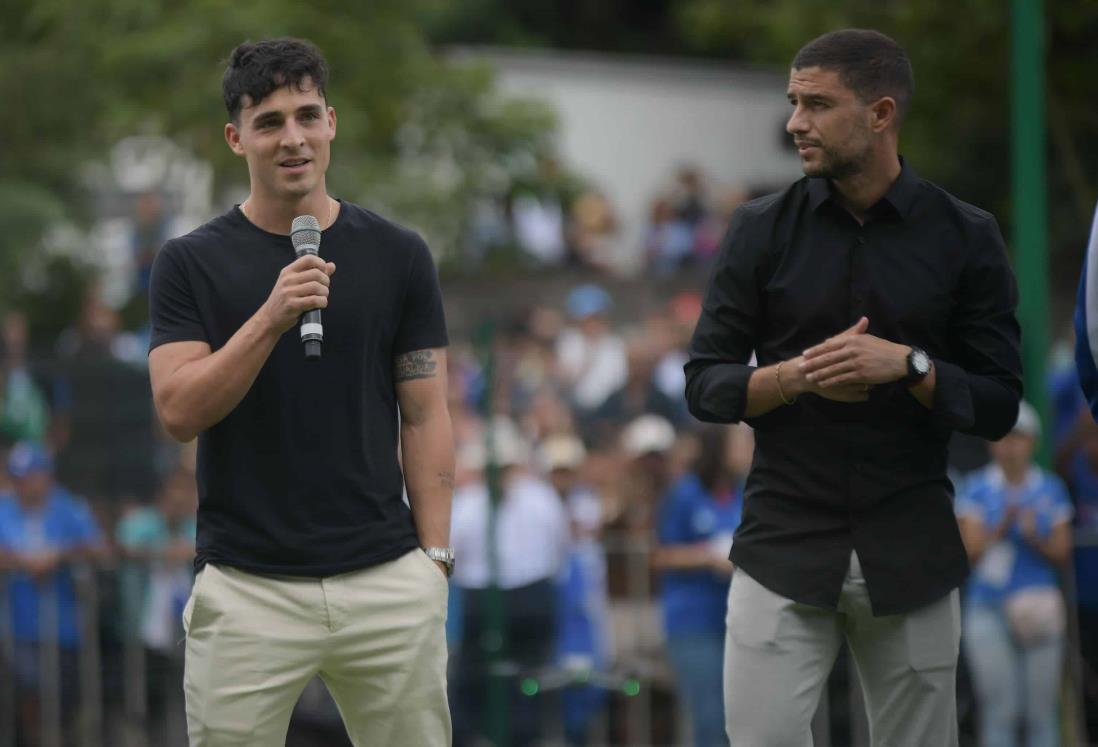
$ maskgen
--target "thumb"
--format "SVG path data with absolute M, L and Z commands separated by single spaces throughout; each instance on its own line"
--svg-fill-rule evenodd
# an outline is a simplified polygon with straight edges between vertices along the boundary
M 867 317 L 862 316 L 855 324 L 840 334 L 840 336 L 844 336 L 864 334 L 867 331 L 869 323 Z

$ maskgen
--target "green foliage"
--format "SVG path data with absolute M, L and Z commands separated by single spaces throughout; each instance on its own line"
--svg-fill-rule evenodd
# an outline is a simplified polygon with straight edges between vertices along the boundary
M 274 0 L 10 0 L 0 30 L 0 99 L 9 104 L 0 122 L 0 296 L 0 307 L 12 298 L 19 276 L 10 269 L 23 253 L 38 248 L 45 227 L 62 218 L 78 223 L 87 218 L 80 167 L 91 160 L 103 161 L 110 145 L 131 134 L 163 134 L 214 166 L 216 189 L 248 183 L 245 166 L 224 144 L 220 83 L 229 52 L 241 41 L 288 35 L 309 38 L 325 52 L 332 71 L 328 94 L 340 117 L 328 186 L 336 195 L 391 207 L 399 218 L 423 231 L 436 250 L 452 251 L 462 235 L 469 202 L 509 181 L 509 170 L 520 167 L 549 145 L 554 121 L 546 108 L 530 102 L 504 101 L 493 93 L 491 74 L 483 69 L 450 65 L 439 59 L 422 32 L 421 18 L 430 9 L 428 0 L 372 0 L 368 3 Z

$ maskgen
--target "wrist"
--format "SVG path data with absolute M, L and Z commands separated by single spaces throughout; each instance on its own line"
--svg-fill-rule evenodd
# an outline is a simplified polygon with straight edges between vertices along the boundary
M 283 332 L 273 315 L 266 304 L 263 304 L 252 318 L 255 325 L 255 330 L 260 338 L 277 340 Z
M 793 398 L 795 398 L 811 390 L 812 386 L 805 376 L 800 366 L 803 360 L 803 355 L 798 357 L 782 362 L 781 379 L 784 391 Z

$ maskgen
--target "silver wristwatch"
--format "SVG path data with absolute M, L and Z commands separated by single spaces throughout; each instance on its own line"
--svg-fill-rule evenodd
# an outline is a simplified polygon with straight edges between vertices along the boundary
M 422 550 L 431 560 L 443 563 L 445 567 L 447 576 L 452 575 L 454 569 L 455 557 L 454 549 L 451 547 L 426 547 Z

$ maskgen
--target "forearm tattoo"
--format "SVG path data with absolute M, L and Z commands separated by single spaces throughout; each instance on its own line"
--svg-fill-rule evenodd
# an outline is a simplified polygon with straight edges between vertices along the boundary
M 438 365 L 433 350 L 426 350 L 414 351 L 395 357 L 395 379 L 397 383 L 418 379 L 431 378 L 437 374 Z

